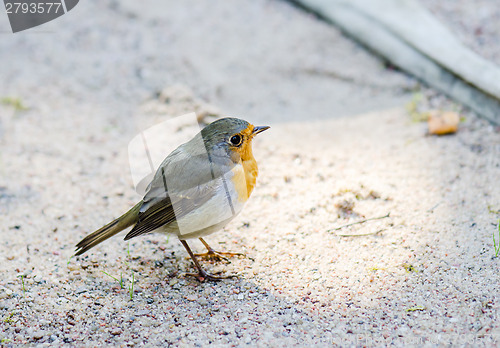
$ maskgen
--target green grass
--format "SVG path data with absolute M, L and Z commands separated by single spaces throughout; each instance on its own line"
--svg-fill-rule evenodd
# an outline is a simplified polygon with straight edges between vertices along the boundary
M 30 109 L 26 106 L 25 106 L 20 98 L 8 97 L 4 97 L 0 99 L 0 103 L 4 105 L 11 106 L 13 107 L 15 111 L 24 111 Z
M 23 297 L 25 297 L 25 292 L 26 292 L 25 288 L 25 284 L 24 279 L 25 275 L 19 275 L 17 276 L 21 278 L 22 287 Z
M 129 290 L 130 300 L 133 300 L 134 289 L 134 285 L 135 281 L 134 273 L 132 271 L 132 281 L 129 287 Z
M 132 280 L 129 286 L 128 287 L 130 298 L 130 300 L 133 300 L 134 289 L 135 279 L 135 275 L 130 265 L 131 256 L 130 251 L 130 243 L 128 243 L 127 250 L 127 261 L 124 261 L 125 266 L 130 270 L 131 270 Z M 120 273 L 120 277 L 119 279 L 106 272 L 101 270 L 101 272 L 119 283 L 121 289 L 125 289 L 125 280 L 123 277 L 123 273 Z
M 488 208 L 487 206 L 489 213 L 496 214 L 500 214 L 500 209 L 495 208 L 491 205 L 488 205 Z
M 414 306 L 416 307 L 411 307 L 406 309 L 406 312 L 423 311 L 427 309 L 426 308 L 422 306 Z
M 122 289 L 126 288 L 124 287 L 124 283 L 122 273 L 120 273 L 120 279 L 119 279 L 115 277 L 114 277 L 106 272 L 102 271 L 101 272 L 113 279 L 119 283 L 121 289 Z
M 2 321 L 5 323 L 10 324 L 14 323 L 14 320 L 12 319 L 14 314 L 14 312 L 10 312 L 7 317 Z
M 130 285 L 129 286 L 129 290 L 130 300 L 132 301 L 133 299 L 134 291 L 135 275 L 133 271 L 132 272 L 132 281 Z M 130 264 L 131 257 L 130 250 L 130 242 L 128 242 L 127 251 L 128 258 L 128 262 L 125 262 L 127 266 L 130 270 Z
M 416 272 L 417 274 L 418 270 L 412 265 L 407 263 L 404 263 L 403 266 L 405 268 L 406 272 L 410 273 L 411 272 Z
M 500 252 L 500 218 L 497 223 L 497 230 L 493 232 L 493 240 L 495 252 L 495 257 L 499 257 L 498 256 Z M 495 238 L 495 234 L 498 234 L 499 239 L 498 244 Z
M 385 270 L 384 271 L 387 269 L 380 267 L 371 267 L 367 270 L 374 272 L 381 270 Z
M 413 122 L 420 122 L 427 121 L 429 114 L 428 112 L 422 112 L 419 110 L 424 100 L 424 95 L 419 91 L 415 91 L 412 96 L 412 100 L 406 104 L 406 109 L 411 118 Z

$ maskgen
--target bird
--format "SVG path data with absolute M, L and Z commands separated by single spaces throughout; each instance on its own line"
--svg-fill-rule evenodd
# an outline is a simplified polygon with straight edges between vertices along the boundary
M 153 232 L 157 232 L 176 235 L 194 263 L 198 273 L 187 273 L 202 282 L 207 280 L 214 281 L 233 277 L 233 275 L 225 276 L 216 276 L 205 271 L 195 256 L 227 260 L 226 256 L 243 255 L 238 253 L 218 252 L 211 248 L 202 238 L 221 229 L 235 217 L 242 209 L 255 187 L 258 174 L 258 167 L 252 151 L 252 140 L 258 134 L 270 128 L 269 126 L 255 126 L 242 119 L 227 117 L 215 121 L 209 124 L 190 140 L 174 149 L 160 164 L 146 190 L 144 197 L 137 204 L 124 214 L 87 236 L 76 245 L 75 256 L 81 255 L 90 249 L 127 228 L 133 226 L 123 240 L 128 240 L 135 237 Z M 208 250 L 202 254 L 194 254 L 186 241 L 197 237 Z

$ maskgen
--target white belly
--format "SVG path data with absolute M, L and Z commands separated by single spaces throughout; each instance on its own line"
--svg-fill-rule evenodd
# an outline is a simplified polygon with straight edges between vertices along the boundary
M 217 194 L 193 211 L 183 216 L 178 220 L 165 226 L 160 227 L 157 231 L 165 233 L 175 233 L 181 239 L 198 238 L 209 234 L 221 229 L 235 217 L 242 209 L 244 205 L 244 200 L 239 199 L 235 186 L 235 179 L 244 180 L 244 175 L 236 175 L 244 170 L 241 165 L 237 165 L 232 171 L 228 172 L 222 177 L 216 179 Z M 236 183 L 238 187 L 247 186 L 240 183 Z

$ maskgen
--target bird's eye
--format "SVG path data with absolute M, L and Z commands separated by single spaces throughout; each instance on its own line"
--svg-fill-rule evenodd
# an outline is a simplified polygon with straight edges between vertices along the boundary
M 242 141 L 242 136 L 239 134 L 235 134 L 237 135 L 233 135 L 230 139 L 230 143 L 234 146 L 238 146 L 241 145 Z

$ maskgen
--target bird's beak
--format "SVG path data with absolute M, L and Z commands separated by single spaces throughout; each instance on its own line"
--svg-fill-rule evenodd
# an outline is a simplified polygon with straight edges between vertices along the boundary
M 270 126 L 258 126 L 254 127 L 254 128 L 252 132 L 252 135 L 255 135 L 260 133 L 270 128 Z

